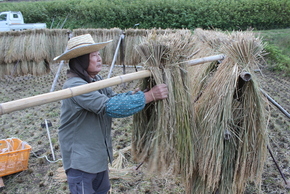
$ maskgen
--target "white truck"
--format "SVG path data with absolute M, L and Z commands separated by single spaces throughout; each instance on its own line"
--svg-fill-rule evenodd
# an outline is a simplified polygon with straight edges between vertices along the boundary
M 0 12 L 0 31 L 19 31 L 31 29 L 41 29 L 46 28 L 46 24 L 44 23 L 29 23 L 25 24 L 24 21 L 22 13 L 18 11 L 7 11 L 3 12 Z

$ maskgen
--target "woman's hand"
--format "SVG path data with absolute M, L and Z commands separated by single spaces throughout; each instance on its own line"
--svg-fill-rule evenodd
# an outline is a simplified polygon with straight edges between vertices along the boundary
M 147 92 L 143 93 L 145 94 L 146 104 L 150 102 L 164 99 L 168 97 L 168 89 L 166 84 L 159 84 L 157 85 L 152 88 Z

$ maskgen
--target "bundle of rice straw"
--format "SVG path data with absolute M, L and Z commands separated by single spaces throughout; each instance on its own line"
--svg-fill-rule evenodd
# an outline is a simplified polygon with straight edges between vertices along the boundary
M 0 33 L 0 58 L 1 78 L 5 75 L 19 76 L 24 75 L 30 74 L 35 75 L 42 75 L 48 73 L 50 70 L 49 64 L 58 53 L 62 53 L 67 44 L 68 36 L 67 30 L 60 30 L 56 29 L 52 30 L 46 29 L 39 29 L 37 30 L 16 31 L 14 32 L 12 31 Z
M 181 30 L 174 33 L 170 33 L 157 36 L 154 32 L 148 35 L 148 39 L 144 39 L 136 48 L 144 62 L 144 66 L 152 72 L 153 79 L 144 79 L 141 88 L 151 87 L 156 84 L 165 83 L 168 85 L 170 93 L 168 99 L 148 104 L 145 109 L 134 116 L 133 121 L 134 129 L 132 137 L 132 152 L 134 159 L 140 162 L 147 161 L 151 171 L 160 172 L 168 171 L 170 169 L 177 173 L 188 171 L 192 173 L 194 166 L 194 144 L 193 140 L 194 132 L 192 129 L 193 120 L 190 96 L 190 90 L 186 64 L 177 64 L 184 61 L 194 52 L 194 42 L 192 33 L 188 30 Z
M 132 142 L 132 150 L 135 160 L 148 162 L 149 168 L 156 172 L 172 169 L 173 174 L 180 175 L 185 179 L 186 193 L 244 193 L 248 181 L 253 181 L 258 188 L 261 181 L 261 176 L 266 156 L 266 147 L 268 143 L 266 125 L 265 104 L 253 71 L 261 62 L 263 47 L 262 41 L 251 32 L 234 32 L 226 34 L 216 31 L 205 31 L 198 29 L 188 38 L 177 36 L 172 37 L 168 36 L 155 37 L 154 41 L 149 40 L 139 46 L 138 50 L 154 76 L 152 80 L 144 80 L 144 86 L 165 83 L 169 86 L 169 99 L 148 104 L 145 109 L 134 117 L 134 130 Z M 227 56 L 221 63 L 209 63 L 191 67 L 187 67 L 180 62 L 185 61 L 177 56 L 190 56 L 190 53 L 197 53 L 195 57 L 202 57 L 221 52 Z M 239 74 L 243 72 L 249 72 L 252 77 L 251 81 L 244 81 Z M 161 39 L 166 40 L 160 44 Z
M 24 48 L 25 38 L 21 32 L 17 32 L 8 32 L 10 38 L 6 37 L 7 39 L 5 44 L 6 48 L 6 50 L 4 53 L 4 62 L 7 63 L 11 63 L 19 60 L 23 60 L 24 58 L 24 54 L 25 46 Z
M 125 32 L 125 42 L 124 40 L 125 46 L 125 52 L 124 50 L 125 58 L 125 62 L 123 62 L 127 65 L 136 65 L 140 63 L 141 61 L 141 57 L 134 48 L 137 44 L 138 46 L 142 40 L 143 39 L 148 36 L 148 30 L 128 29 Z
M 122 169 L 127 166 L 128 166 L 129 162 L 129 159 L 127 158 L 130 158 L 131 150 L 131 146 L 127 146 L 129 147 L 126 147 L 122 149 L 118 150 L 114 150 L 114 158 L 115 158 L 112 164 L 112 167 L 118 169 Z
M 1 65 L 4 61 L 5 55 L 5 51 L 6 47 L 2 45 L 6 45 L 7 38 L 8 34 L 7 32 L 0 32 L 0 63 Z
M 6 75 L 14 76 L 18 76 L 30 74 L 35 75 L 41 75 L 49 73 L 50 69 L 49 64 L 53 62 L 53 58 L 58 55 L 65 51 L 68 39 L 68 30 L 64 29 L 36 29 L 38 30 L 15 31 L 4 32 L 0 32 L 0 77 L 4 77 Z
M 244 193 L 247 181 L 253 181 L 258 185 L 260 184 L 264 163 L 266 157 L 267 135 L 264 109 L 265 105 L 253 70 L 259 66 L 263 53 L 263 45 L 261 39 L 255 37 L 252 32 L 234 32 L 230 34 L 221 36 L 220 32 L 210 31 L 196 31 L 197 37 L 204 33 L 202 42 L 210 47 L 214 50 L 226 55 L 226 59 L 222 63 L 215 67 L 211 63 L 209 66 L 191 67 L 189 71 L 193 77 L 202 74 L 199 81 L 191 82 L 194 99 L 196 99 L 193 106 L 195 110 L 194 119 L 195 129 L 199 137 L 195 141 L 198 146 L 196 152 L 196 163 L 198 167 L 192 177 L 191 181 L 196 183 L 188 183 L 191 193 L 211 193 L 218 191 L 221 193 Z M 252 79 L 245 83 L 240 77 L 241 72 L 248 72 L 252 75 Z
M 47 59 L 48 57 L 48 52 L 49 50 L 47 42 L 48 42 L 46 34 L 47 29 L 40 29 L 36 30 L 30 30 L 24 31 L 27 37 L 27 39 L 24 52 L 26 57 L 26 61 L 34 61 L 37 63 L 38 63 L 44 59 Z
M 125 30 L 125 64 L 127 65 L 131 65 L 133 66 L 137 64 L 142 65 L 141 62 L 141 57 L 138 53 L 135 48 L 135 46 L 140 44 L 143 40 L 143 39 L 147 39 L 149 34 L 163 35 L 166 34 L 170 33 L 174 33 L 174 30 L 170 29 L 134 29 L 130 28 Z
M 46 43 L 49 50 L 46 51 L 48 56 L 47 60 L 51 63 L 52 63 L 54 58 L 64 52 L 66 48 L 69 36 L 69 30 L 65 29 L 50 29 L 49 31 L 48 29 L 46 33 L 47 37 L 47 41 Z

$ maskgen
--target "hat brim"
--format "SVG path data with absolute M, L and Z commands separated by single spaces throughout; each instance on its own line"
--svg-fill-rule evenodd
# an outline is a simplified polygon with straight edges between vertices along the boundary
M 54 61 L 61 60 L 67 60 L 81 56 L 85 54 L 87 54 L 98 51 L 102 49 L 107 45 L 113 41 L 114 40 L 108 40 L 110 41 L 86 45 L 77 47 L 66 51 L 62 54 L 54 58 Z

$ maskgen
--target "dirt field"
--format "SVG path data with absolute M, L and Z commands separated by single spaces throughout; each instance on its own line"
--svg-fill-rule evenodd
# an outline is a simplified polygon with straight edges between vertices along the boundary
M 60 101 L 51 103 L 6 114 L 0 116 L 0 139 L 4 139 L 12 137 L 17 137 L 31 145 L 32 149 L 29 160 L 28 170 L 2 177 L 5 185 L 6 186 L 0 189 L 0 193 L 7 194 L 28 194 L 33 193 L 62 194 L 69 193 L 67 184 L 62 169 L 62 165 L 57 136 L 57 130 L 59 123 L 59 113 Z M 122 169 L 117 169 L 118 164 L 111 168 L 110 174 L 112 186 L 111 193 L 184 193 L 182 181 L 179 177 L 171 177 L 169 173 L 161 176 L 146 174 L 146 164 L 141 165 L 138 170 L 134 170 L 139 164 L 133 163 L 130 159 L 130 149 L 132 118 L 124 119 L 114 119 L 113 128 L 114 147 L 116 151 L 116 158 L 121 159 L 121 152 L 124 156 L 121 164 L 126 166 Z M 290 177 L 290 170 L 289 166 L 290 158 L 290 143 L 289 139 L 290 135 L 290 119 L 283 114 L 276 107 L 271 105 L 269 112 L 271 118 L 269 121 L 269 144 L 273 154 L 287 181 Z M 53 83 L 54 73 L 48 75 L 39 77 L 29 76 L 1 79 L 0 103 L 49 92 Z M 256 73 L 260 81 L 261 88 L 265 91 L 288 112 L 290 111 L 290 79 L 269 71 L 265 68 Z M 263 174 L 262 193 L 281 194 L 290 192 L 285 183 L 269 153 Z M 50 121 L 52 125 L 50 129 L 51 140 L 56 161 L 53 161 L 52 153 L 46 129 L 41 126 L 45 123 L 45 119 Z M 132 82 L 125 85 L 121 85 L 114 87 L 115 92 L 127 91 L 135 88 L 136 82 Z M 65 78 L 65 67 L 54 90 L 60 90 Z M 246 193 L 258 193 L 249 182 Z M 122 70 L 119 66 L 114 71 L 115 75 L 121 74 Z M 56 72 L 57 66 L 52 66 L 53 72 Z M 127 72 L 133 72 L 135 69 L 128 69 Z M 105 68 L 103 72 L 109 72 Z M 106 73 L 102 76 L 106 77 Z

